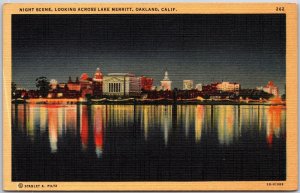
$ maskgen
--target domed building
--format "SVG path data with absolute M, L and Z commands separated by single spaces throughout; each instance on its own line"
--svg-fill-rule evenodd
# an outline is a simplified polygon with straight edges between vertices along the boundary
M 81 81 L 86 81 L 90 78 L 89 77 L 87 73 L 83 73 L 80 78 Z
M 171 90 L 171 86 L 172 82 L 169 78 L 168 76 L 168 72 L 166 71 L 165 70 L 165 75 L 163 80 L 161 81 L 159 82 L 161 82 L 161 86 L 162 90 Z
M 100 72 L 100 68 L 97 68 L 93 78 L 93 81 L 100 82 L 104 81 L 103 80 L 103 75 L 101 71 Z

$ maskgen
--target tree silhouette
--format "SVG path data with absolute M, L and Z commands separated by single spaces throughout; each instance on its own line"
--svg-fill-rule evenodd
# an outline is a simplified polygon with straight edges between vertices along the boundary
M 39 94 L 40 96 L 45 97 L 48 95 L 48 91 L 50 90 L 50 85 L 48 84 L 50 84 L 47 78 L 45 77 L 39 77 L 37 78 L 36 79 L 36 87 L 38 88 Z

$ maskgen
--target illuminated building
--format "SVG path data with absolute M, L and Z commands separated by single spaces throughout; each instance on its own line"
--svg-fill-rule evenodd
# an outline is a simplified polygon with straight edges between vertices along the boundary
M 236 83 L 226 82 L 220 82 L 222 83 L 218 83 L 217 86 L 216 84 L 217 90 L 225 92 L 239 92 L 240 88 L 240 84 Z
M 262 88 L 263 91 L 267 93 L 272 94 L 276 97 L 280 96 L 279 95 L 279 91 L 278 88 L 274 83 L 273 81 L 269 81 L 267 85 Z
M 59 83 L 58 85 L 58 89 L 64 89 L 66 85 L 65 83 Z
M 93 78 L 93 81 L 98 82 L 102 82 L 103 80 L 103 76 L 101 70 L 100 72 L 100 68 L 97 68 Z
M 168 76 L 168 72 L 166 71 L 165 70 L 165 75 L 163 80 L 161 81 L 159 82 L 161 82 L 161 86 L 162 90 L 171 90 L 171 86 L 172 80 L 171 82 Z
M 79 81 L 80 85 L 81 92 L 81 96 L 84 98 L 88 95 L 93 95 L 92 84 L 92 79 L 90 78 L 89 77 L 86 73 L 83 73 L 81 76 Z
M 214 83 L 207 85 L 202 86 L 202 91 L 207 92 L 214 92 L 218 91 L 227 92 L 235 92 L 235 93 L 239 92 L 241 88 L 240 84 L 236 83 L 228 82 L 218 82 Z
M 151 78 L 142 76 L 140 77 L 141 85 L 141 89 L 147 91 L 148 91 L 152 90 L 153 82 L 153 78 Z
M 92 88 L 91 87 L 91 80 L 88 75 L 87 73 L 83 73 L 81 76 L 79 81 L 81 90 L 88 89 Z
M 55 90 L 56 89 L 58 84 L 57 80 L 53 79 L 51 79 L 50 82 L 50 86 L 52 90 Z
M 195 90 L 202 91 L 202 84 L 200 83 L 201 84 L 196 84 L 195 88 L 197 89 Z
M 139 96 L 141 92 L 140 78 L 136 77 L 132 74 L 126 73 L 111 73 L 106 76 L 103 77 L 103 94 L 105 95 L 118 96 Z
M 71 78 L 70 76 L 67 84 L 68 90 L 73 91 L 78 91 L 79 93 L 80 89 L 80 86 L 78 77 L 77 77 L 75 82 L 73 82 Z
M 90 78 L 87 73 L 83 73 L 80 78 L 79 80 L 77 76 L 75 83 L 72 80 L 70 76 L 67 84 L 68 90 L 68 94 L 71 98 L 74 97 L 78 96 L 78 93 L 81 93 L 81 97 L 85 98 L 87 94 L 88 95 L 94 96 L 98 97 L 102 95 L 103 76 L 102 73 L 98 67 L 93 77 L 94 78 Z
M 193 88 L 193 80 L 183 80 L 183 90 L 192 90 Z

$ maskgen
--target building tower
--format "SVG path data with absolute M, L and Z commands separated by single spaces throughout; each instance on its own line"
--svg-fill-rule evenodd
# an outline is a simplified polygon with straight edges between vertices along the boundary
M 93 78 L 93 81 L 100 82 L 104 81 L 103 80 L 103 76 L 101 70 L 100 72 L 100 68 L 97 68 Z
M 166 71 L 165 70 L 165 75 L 163 80 L 161 81 L 159 82 L 161 82 L 161 86 L 162 90 L 171 90 L 171 86 L 172 80 L 171 82 L 168 76 L 168 72 Z

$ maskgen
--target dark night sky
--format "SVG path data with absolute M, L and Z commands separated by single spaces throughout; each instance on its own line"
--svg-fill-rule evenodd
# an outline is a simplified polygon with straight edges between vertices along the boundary
M 99 66 L 104 74 L 115 72 L 128 72 L 153 77 L 157 85 L 163 77 L 164 72 L 167 68 L 174 87 L 182 88 L 182 79 L 192 79 L 196 83 L 206 84 L 215 81 L 233 81 L 241 83 L 242 88 L 254 88 L 261 85 L 265 85 L 271 79 L 279 86 L 281 95 L 284 90 L 286 69 L 285 68 L 285 15 L 273 14 L 262 15 L 13 15 L 12 19 L 13 73 L 13 80 L 19 86 L 27 89 L 35 88 L 35 77 L 45 76 L 49 79 L 56 79 L 60 82 L 66 82 L 69 76 L 76 77 L 85 72 L 91 76 Z

